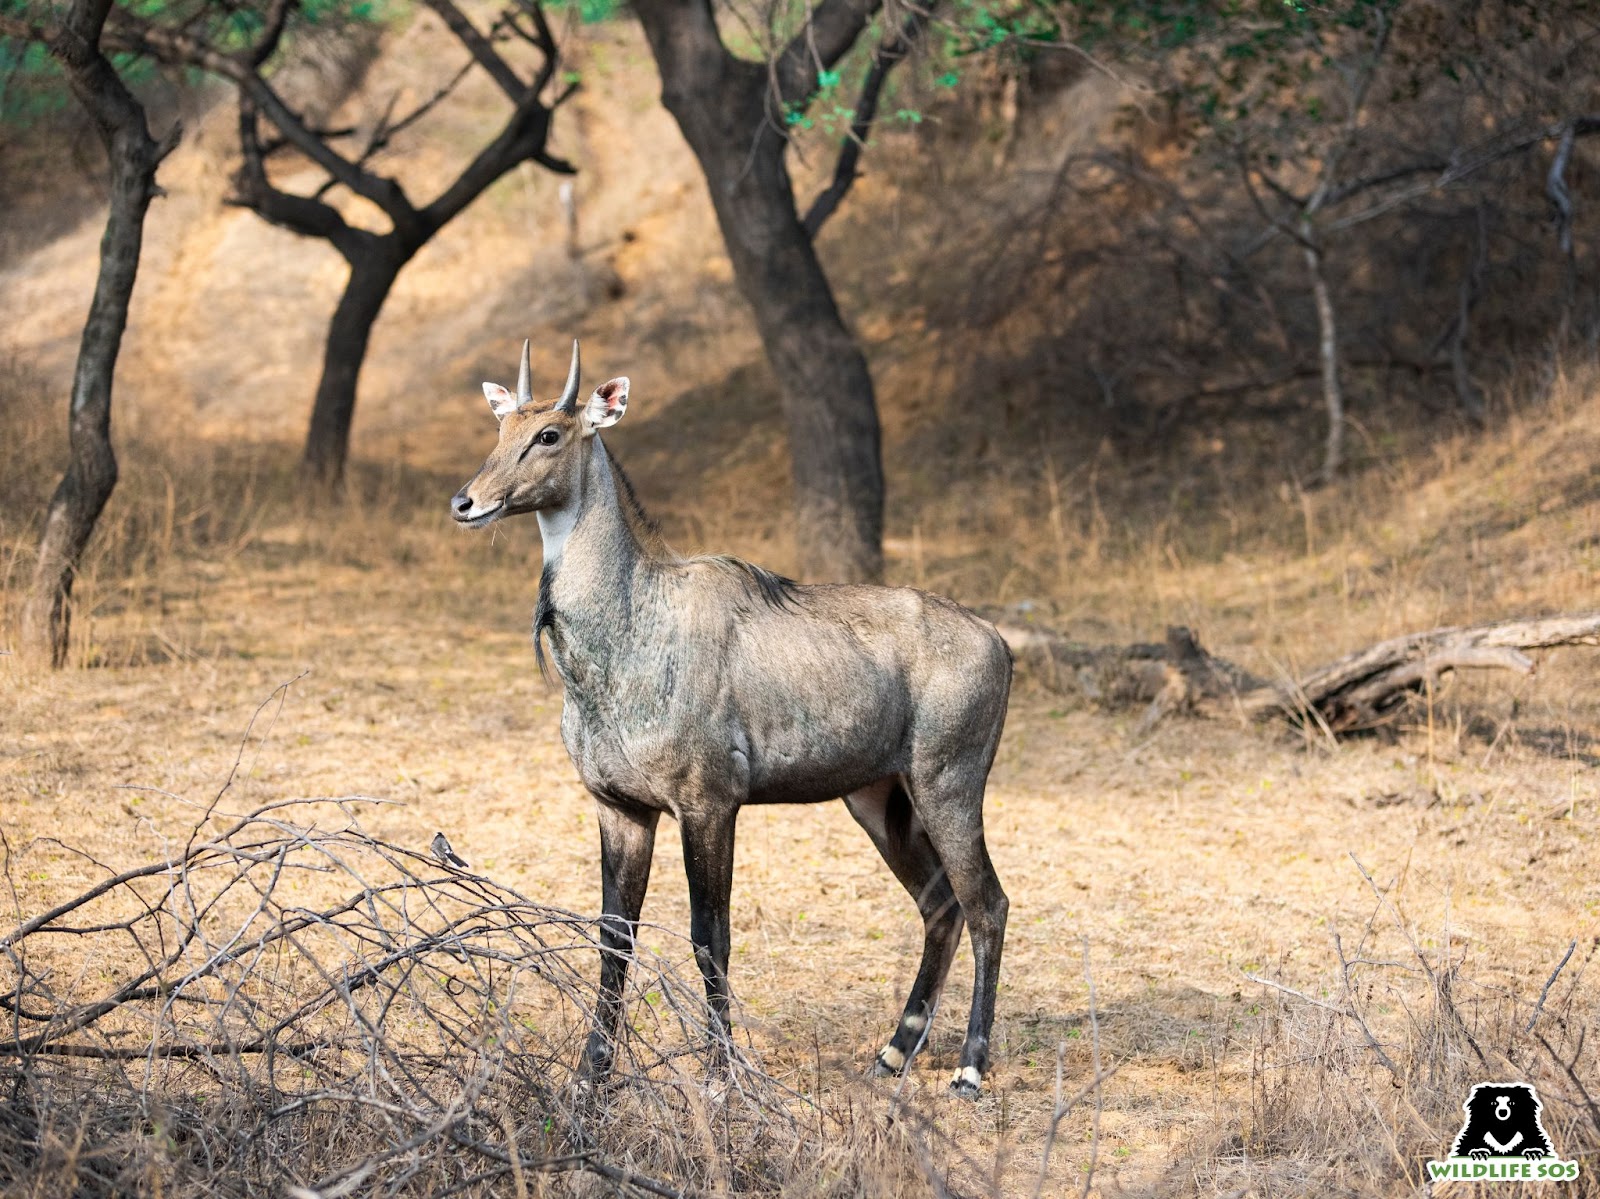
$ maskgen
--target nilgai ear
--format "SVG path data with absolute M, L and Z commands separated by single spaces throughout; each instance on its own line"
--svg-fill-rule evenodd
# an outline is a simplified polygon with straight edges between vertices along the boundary
M 490 382 L 484 382 L 482 386 L 485 397 L 498 420 L 503 418 L 518 408 L 518 400 L 506 387 Z
M 630 380 L 626 377 L 617 377 L 599 386 L 590 397 L 584 409 L 584 423 L 588 432 L 611 426 L 621 419 L 626 410 Z

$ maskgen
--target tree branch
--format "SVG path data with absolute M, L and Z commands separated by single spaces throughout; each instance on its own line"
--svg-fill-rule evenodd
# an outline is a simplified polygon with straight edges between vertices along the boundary
M 1573 251 L 1572 224 L 1573 220 L 1573 206 L 1570 191 L 1564 178 L 1576 135 L 1575 125 L 1569 123 L 1560 140 L 1557 151 L 1547 175 L 1546 192 L 1556 212 L 1558 245 L 1563 256 L 1570 256 Z
M 541 95 L 557 69 L 560 59 L 559 48 L 540 3 L 535 0 L 516 0 L 517 4 L 530 18 L 534 26 L 534 36 L 529 39 L 508 13 L 507 25 L 527 40 L 531 40 L 543 53 L 544 60 L 530 90 L 533 95 Z M 566 95 L 562 95 L 551 107 L 557 106 Z
M 424 0 L 428 7 L 436 13 L 477 62 L 514 104 L 521 104 L 528 90 L 519 77 L 489 41 L 451 0 Z
M 783 106 L 802 104 L 818 91 L 817 73 L 835 65 L 850 49 L 881 6 L 882 0 L 823 0 L 809 14 L 806 24 L 789 42 L 776 58 L 773 69 L 777 98 Z
M 253 67 L 261 67 L 275 52 L 281 40 L 290 13 L 299 7 L 299 0 L 271 0 L 262 35 L 243 57 Z
M 575 174 L 575 167 L 549 154 L 545 149 L 552 111 L 530 94 L 514 113 L 493 142 L 483 148 L 469 165 L 445 191 L 421 211 L 420 218 L 435 230 L 454 217 L 486 188 L 518 162 L 530 157 L 556 173 Z
M 802 221 L 808 235 L 814 240 L 821 227 L 838 207 L 859 175 L 859 159 L 875 120 L 882 88 L 893 68 L 907 56 L 925 27 L 932 7 L 932 2 L 924 9 L 914 9 L 898 29 L 880 43 L 864 81 L 855 108 L 855 115 L 848 133 L 842 145 L 831 182 L 813 201 Z
M 235 194 L 227 203 L 249 208 L 267 221 L 301 235 L 326 239 L 348 261 L 353 261 L 370 243 L 375 235 L 349 225 L 338 210 L 316 197 L 299 196 L 280 190 L 271 184 L 264 167 L 265 153 L 260 143 L 257 113 L 253 100 L 243 91 L 239 91 L 239 136 L 242 155 L 241 165 L 234 178 Z
M 1354 87 L 1342 137 L 1324 159 L 1317 184 L 1304 206 L 1304 216 L 1312 217 L 1323 208 L 1335 183 L 1340 162 L 1355 142 L 1366 100 L 1389 41 L 1392 25 L 1383 4 L 1373 5 L 1372 12 L 1378 27 L 1371 53 L 1362 64 Z M 1395 0 L 1396 8 L 1403 0 Z
M 1552 139 L 1563 139 L 1570 133 L 1576 138 L 1600 133 L 1600 114 L 1574 117 L 1494 145 L 1482 143 L 1465 157 L 1458 156 L 1432 180 L 1403 189 L 1356 212 L 1329 222 L 1326 227 L 1331 230 L 1342 230 L 1375 218 L 1411 201 L 1445 190 L 1481 170 Z
M 1370 190 L 1420 174 L 1429 174 L 1448 170 L 1450 162 L 1442 160 L 1428 160 L 1392 168 L 1352 180 L 1331 189 L 1324 201 L 1324 207 L 1331 208 L 1354 196 Z
M 162 28 L 120 9 L 113 24 L 108 27 L 106 42 L 113 49 L 145 55 L 170 64 L 196 67 L 235 84 L 291 143 L 339 183 L 384 210 L 398 230 L 414 236 L 417 212 L 396 180 L 370 173 L 335 151 L 308 126 L 259 73 L 257 65 L 249 60 L 254 49 L 237 56 L 226 54 L 191 34 Z

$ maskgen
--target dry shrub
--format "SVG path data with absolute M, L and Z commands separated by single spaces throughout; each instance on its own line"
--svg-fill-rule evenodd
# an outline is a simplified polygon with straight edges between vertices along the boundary
M 1543 1104 L 1542 1121 L 1561 1159 L 1580 1161 L 1580 1176 L 1562 1191 L 1573 1196 L 1600 1195 L 1600 1096 L 1594 1094 L 1596 1006 L 1586 975 L 1600 942 L 1575 943 L 1541 987 L 1529 994 L 1488 978 L 1489 963 L 1474 965 L 1472 950 L 1443 930 L 1436 938 L 1421 938 L 1392 896 L 1400 884 L 1381 887 L 1356 863 L 1376 898 L 1373 914 L 1350 947 L 1335 932 L 1330 939 L 1337 969 L 1315 990 L 1297 990 L 1269 978 L 1251 976 L 1265 987 L 1258 1020 L 1250 1031 L 1250 1103 L 1182 1154 L 1158 1190 L 1165 1195 L 1424 1195 L 1442 1192 L 1429 1179 L 1426 1162 L 1444 1159 L 1463 1120 L 1463 1103 L 1476 1082 L 1524 1082 L 1533 1084 Z M 1521 1197 L 1548 1193 L 1548 1183 L 1497 1183 L 1494 1194 Z M 1470 1183 L 1437 1184 L 1469 1190 Z
M 104 880 L 0 937 L 6 1035 L 0 1045 L 0 1190 L 38 1195 L 201 1193 L 323 1195 L 530 1194 L 582 1173 L 616 1194 L 730 1193 L 886 1196 L 927 1190 L 905 1119 L 891 1125 L 860 1104 L 802 1097 L 763 1071 L 748 1045 L 713 1040 L 690 948 L 672 935 L 669 956 L 640 952 L 630 975 L 614 1080 L 599 1089 L 579 1081 L 574 1069 L 596 1005 L 597 922 L 531 901 L 493 880 L 366 834 L 355 814 L 372 799 L 286 800 L 230 816 L 226 786 L 166 859 L 119 872 L 104 866 Z M 25 867 L 29 847 L 6 846 L 6 878 Z

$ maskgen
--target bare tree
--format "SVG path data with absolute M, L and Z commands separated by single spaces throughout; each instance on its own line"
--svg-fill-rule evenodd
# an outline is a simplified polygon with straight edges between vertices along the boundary
M 804 27 L 760 61 L 738 57 L 723 42 L 710 0 L 639 0 L 634 4 L 661 74 L 663 102 L 680 126 L 703 171 L 739 287 L 753 311 L 764 347 L 778 381 L 788 425 L 796 511 L 799 571 L 807 577 L 867 581 L 881 576 L 884 489 L 878 417 L 871 375 L 858 341 L 842 317 L 812 240 L 855 176 L 855 152 L 866 133 L 884 73 L 902 58 L 920 26 L 914 20 L 886 39 L 867 78 L 869 105 L 857 105 L 858 127 L 847 142 L 835 183 L 803 221 L 786 164 L 788 118 L 803 112 L 819 92 L 819 74 L 832 70 L 856 43 L 881 8 L 881 0 L 825 0 L 811 9 Z
M 323 364 L 302 459 L 309 477 L 328 485 L 339 483 L 345 466 L 360 373 L 372 328 L 401 270 L 442 228 L 513 167 L 530 159 L 557 173 L 571 174 L 575 168 L 548 152 L 552 114 L 577 88 L 571 82 L 547 102 L 543 97 L 555 75 L 560 56 L 550 27 L 537 0 L 514 0 L 484 33 L 450 0 L 424 0 L 468 52 L 468 59 L 434 94 L 403 115 L 387 110 L 355 154 L 335 148 L 355 131 L 322 128 L 286 100 L 268 79 L 266 66 L 279 49 L 299 0 L 269 0 L 258 37 L 242 49 L 226 51 L 191 20 L 176 24 L 156 23 L 122 12 L 114 26 L 118 46 L 169 64 L 198 68 L 231 83 L 237 90 L 241 164 L 234 178 L 233 202 L 294 233 L 327 241 L 350 265 L 348 281 L 328 327 Z M 375 158 L 399 135 L 448 98 L 475 66 L 489 75 L 513 108 L 503 127 L 431 201 L 419 205 L 408 196 L 400 180 L 376 167 Z M 266 163 L 275 155 L 291 148 L 322 169 L 327 179 L 309 195 L 287 191 L 272 181 Z M 391 225 L 382 233 L 353 224 L 325 197 L 339 187 L 374 204 Z M 498 47 L 509 39 L 537 50 L 538 64 L 526 82 Z
M 144 109 L 102 51 L 102 38 L 113 0 L 74 0 L 57 24 L 39 25 L 0 15 L 0 36 L 44 44 L 61 67 L 74 96 L 91 119 L 107 151 L 109 205 L 95 290 L 81 338 L 69 405 L 70 463 L 49 504 L 30 591 L 22 612 L 21 645 L 58 668 L 65 664 L 69 645 L 72 589 L 82 555 L 119 478 L 110 432 L 114 373 L 140 259 L 144 221 L 151 199 L 160 193 L 154 179 L 160 163 L 176 144 L 180 130 L 176 125 L 160 140 L 152 136 Z

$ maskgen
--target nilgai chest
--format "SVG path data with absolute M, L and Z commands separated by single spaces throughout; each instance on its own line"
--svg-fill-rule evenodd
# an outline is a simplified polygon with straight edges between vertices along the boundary
M 642 669 L 636 654 L 622 671 L 606 656 L 586 654 L 562 636 L 559 622 L 550 635 L 551 655 L 565 686 L 562 726 L 564 743 L 586 786 L 599 794 L 672 812 L 677 797 L 716 781 L 737 785 L 737 764 L 725 752 L 727 736 L 712 736 L 712 726 L 725 724 L 721 691 L 712 680 L 700 679 L 700 686 L 691 688 L 681 655 L 661 643 L 652 648 L 649 669 Z

